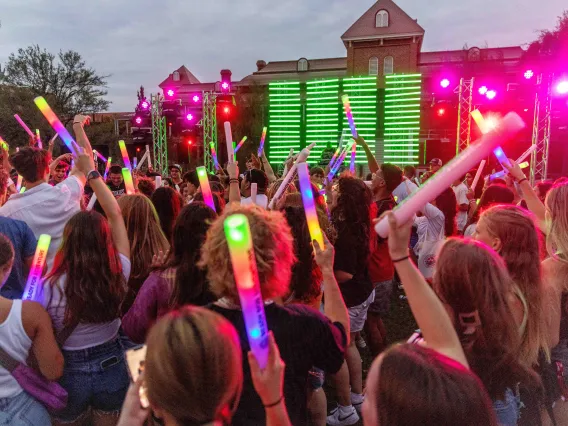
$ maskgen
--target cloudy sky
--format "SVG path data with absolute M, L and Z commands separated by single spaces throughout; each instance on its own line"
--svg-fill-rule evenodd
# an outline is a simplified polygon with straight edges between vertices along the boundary
M 219 79 L 219 70 L 225 68 L 233 70 L 233 80 L 238 80 L 254 71 L 256 60 L 288 60 L 302 57 L 317 58 L 344 56 L 345 50 L 339 38 L 344 31 L 373 4 L 373 0 L 97 0 L 86 1 L 66 0 L 0 0 L 0 63 L 4 63 L 11 52 L 31 44 L 38 44 L 53 52 L 72 49 L 81 53 L 85 60 L 101 74 L 110 74 L 108 98 L 112 101 L 111 111 L 126 111 L 134 109 L 137 88 L 142 84 L 150 92 L 175 69 L 184 64 L 202 81 L 215 81 Z M 566 4 L 565 0 L 481 0 L 471 1 L 449 0 L 397 0 L 398 4 L 426 29 L 424 50 L 460 49 L 464 44 L 495 47 L 524 44 L 535 39 L 537 29 L 552 29 Z

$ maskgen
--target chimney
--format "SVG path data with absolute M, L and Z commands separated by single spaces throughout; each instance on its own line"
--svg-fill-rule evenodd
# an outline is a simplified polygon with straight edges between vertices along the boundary
M 262 70 L 267 65 L 265 61 L 263 60 L 258 60 L 256 63 L 257 68 L 257 72 Z

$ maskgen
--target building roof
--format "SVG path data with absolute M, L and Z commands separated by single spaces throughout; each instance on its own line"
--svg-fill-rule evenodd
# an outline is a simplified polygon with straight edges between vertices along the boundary
M 440 64 L 450 62 L 462 62 L 468 57 L 468 53 L 477 48 L 472 47 L 471 49 L 467 50 L 462 49 L 458 50 L 439 51 L 431 52 L 420 52 L 419 65 L 423 65 Z M 515 61 L 520 60 L 524 52 L 524 50 L 519 46 L 510 46 L 512 47 L 484 48 L 480 49 L 481 56 L 486 60 L 496 60 Z
M 375 4 L 362 15 L 341 37 L 343 41 L 372 39 L 405 35 L 423 35 L 425 31 L 422 27 L 396 4 L 391 0 L 378 0 Z M 376 14 L 381 10 L 386 10 L 389 14 L 389 27 L 376 28 Z
M 341 76 L 346 73 L 347 65 L 347 57 L 341 58 L 308 59 L 308 71 L 298 72 L 298 60 L 269 62 L 265 67 L 242 79 L 237 85 L 245 85 L 251 82 L 255 82 L 261 84 L 276 80 L 298 80 L 302 81 L 320 77 L 332 77 Z
M 186 84 L 200 84 L 200 81 L 189 71 L 185 65 L 183 65 L 167 77 L 163 82 L 159 84 L 159 87 L 162 88 L 174 86 L 175 87 Z M 179 81 L 174 81 L 173 76 L 174 72 L 178 72 L 180 77 Z

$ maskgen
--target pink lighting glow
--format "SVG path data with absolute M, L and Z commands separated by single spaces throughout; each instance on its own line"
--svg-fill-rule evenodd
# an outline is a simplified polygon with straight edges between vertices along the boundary
M 568 80 L 563 80 L 558 83 L 556 87 L 556 91 L 561 95 L 568 94 Z
M 147 101 L 143 101 L 141 105 L 143 109 L 148 109 L 149 105 Z
M 442 81 L 441 79 L 440 86 L 443 88 L 448 88 L 450 84 L 450 81 L 447 79 L 443 79 Z
M 136 124 L 141 124 L 142 122 L 142 118 L 140 117 L 136 117 L 135 120 Z
M 486 92 L 486 95 L 487 99 L 491 100 L 495 98 L 497 94 L 495 90 L 490 90 Z
M 227 82 L 223 82 L 221 86 L 223 90 L 228 90 L 229 88 L 229 83 Z
M 166 92 L 169 97 L 173 97 L 175 92 L 173 91 L 175 90 L 170 89 Z
M 192 121 L 194 118 L 193 114 L 189 113 L 190 114 L 187 114 L 186 118 L 188 121 Z
M 480 93 L 478 94 L 485 95 L 488 91 L 488 90 L 487 86 L 481 86 L 478 91 Z
M 195 102 L 196 103 L 200 101 L 200 97 L 198 95 L 194 95 L 192 99 L 194 103 Z
M 529 79 L 530 79 L 534 76 L 534 72 L 533 71 L 529 69 L 530 70 L 525 71 L 524 76 L 524 78 L 528 80 Z

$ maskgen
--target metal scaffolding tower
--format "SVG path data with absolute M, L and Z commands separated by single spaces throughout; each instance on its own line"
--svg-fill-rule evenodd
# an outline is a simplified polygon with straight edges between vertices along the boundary
M 458 118 L 456 150 L 456 155 L 468 147 L 471 141 L 471 113 L 473 106 L 473 96 L 474 78 L 468 79 L 462 78 L 458 87 L 455 91 L 459 95 Z
M 210 173 L 215 173 L 210 147 L 212 143 L 217 153 L 217 122 L 216 107 L 217 93 L 213 92 L 203 92 L 203 132 L 204 154 L 204 165 Z
M 530 180 L 531 186 L 539 181 L 547 178 L 548 159 L 551 127 L 551 119 L 552 97 L 551 95 L 553 74 L 540 74 L 537 79 L 534 114 L 532 141 L 532 145 L 536 145 L 536 149 L 532 152 L 531 159 Z
M 168 151 L 166 125 L 166 118 L 162 116 L 162 103 L 164 99 L 160 93 L 155 95 L 151 95 L 151 107 L 152 129 L 153 148 L 154 160 L 154 170 L 164 176 L 168 175 Z

